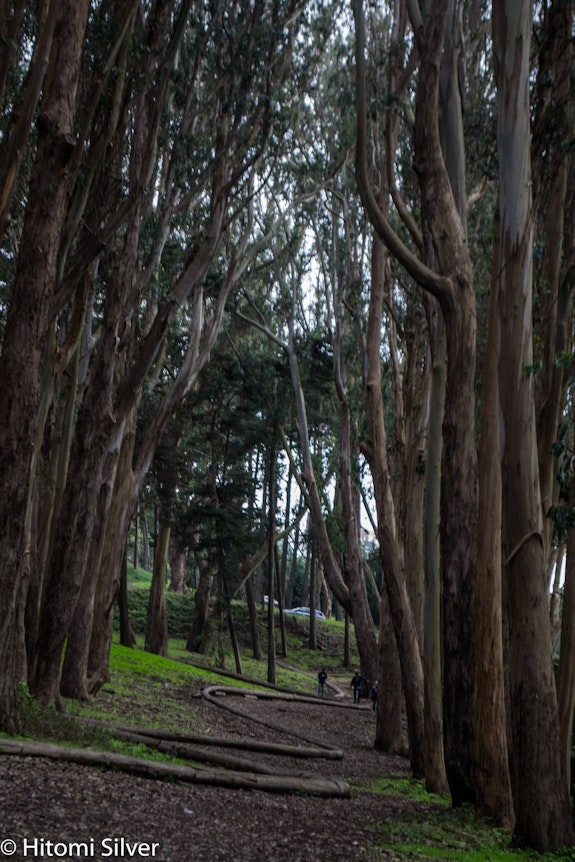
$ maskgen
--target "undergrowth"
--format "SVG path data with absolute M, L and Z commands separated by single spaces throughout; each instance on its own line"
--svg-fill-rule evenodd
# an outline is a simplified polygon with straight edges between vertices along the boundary
M 442 797 L 426 792 L 423 782 L 414 779 L 387 777 L 363 783 L 362 789 L 388 796 L 408 800 L 411 804 L 402 809 L 402 818 L 383 819 L 373 827 L 380 837 L 379 846 L 386 855 L 392 853 L 396 862 L 433 862 L 437 860 L 441 862 L 575 862 L 575 851 L 571 847 L 555 853 L 539 853 L 510 846 L 510 835 L 507 831 L 497 828 L 490 822 L 477 816 L 471 806 L 451 807 L 449 796 Z

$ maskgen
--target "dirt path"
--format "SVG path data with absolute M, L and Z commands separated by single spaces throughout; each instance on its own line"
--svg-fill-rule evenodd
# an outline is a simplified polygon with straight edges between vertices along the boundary
M 54 858 L 75 859 L 153 859 L 169 862 L 220 860 L 227 862 L 300 862 L 392 859 L 377 849 L 376 825 L 399 817 L 406 803 L 354 788 L 350 799 L 329 799 L 164 783 L 87 767 L 19 757 L 0 757 L 0 859 L 12 847 L 1 842 L 15 841 L 14 859 Z M 408 774 L 408 762 L 373 751 L 374 716 L 369 706 L 330 707 L 322 700 L 265 700 L 251 696 L 242 699 L 241 715 L 220 708 L 197 692 L 188 692 L 190 709 L 196 715 L 193 723 L 183 719 L 181 731 L 194 732 L 200 722 L 216 735 L 284 742 L 304 737 L 343 749 L 345 756 L 340 760 L 314 760 L 304 766 L 313 774 L 344 779 L 356 788 L 370 779 Z M 258 758 L 288 769 L 302 769 L 302 763 L 294 758 L 258 754 Z

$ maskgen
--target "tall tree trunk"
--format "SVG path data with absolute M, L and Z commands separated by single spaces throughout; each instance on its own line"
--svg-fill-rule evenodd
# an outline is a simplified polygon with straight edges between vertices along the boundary
M 95 576 L 96 580 L 93 613 L 90 629 L 90 634 L 86 644 L 88 651 L 88 688 L 91 694 L 95 694 L 109 679 L 109 656 L 113 632 L 114 609 L 122 573 L 121 569 L 127 543 L 130 522 L 133 517 L 137 501 L 137 491 L 134 486 L 131 464 L 135 442 L 135 423 L 136 415 L 134 410 L 128 420 L 118 459 L 110 508 L 103 536 L 100 563 Z M 80 630 L 77 636 L 86 638 L 86 633 Z
M 132 564 L 135 570 L 138 568 L 139 560 L 139 511 L 137 510 L 133 519 L 134 541 Z
M 309 625 L 308 648 L 313 651 L 317 649 L 317 630 L 315 614 L 316 603 L 315 599 L 317 588 L 318 560 L 315 543 L 312 547 L 310 566 L 309 593 L 309 608 L 310 612 Z
M 396 640 L 389 607 L 388 591 L 382 586 L 379 609 L 378 666 L 379 670 L 377 707 L 376 712 L 376 729 L 374 743 L 376 749 L 392 754 L 398 754 L 404 752 L 403 715 L 403 695 L 401 681 L 401 671 Z M 348 663 L 343 662 L 345 667 L 349 667 L 349 656 Z
M 461 68 L 463 47 L 461 31 L 462 3 L 458 0 L 435 4 L 427 31 L 420 69 L 422 80 L 417 92 L 415 145 L 417 169 L 421 171 L 424 219 L 435 237 L 433 258 L 442 274 L 457 274 L 452 297 L 441 297 L 447 344 L 447 368 L 443 430 L 443 477 L 441 493 L 441 549 L 443 569 L 444 658 L 444 733 L 446 770 L 454 804 L 474 800 L 474 705 L 475 683 L 474 648 L 475 638 L 474 625 L 475 553 L 477 510 L 477 463 L 475 433 L 475 385 L 476 317 L 472 267 L 467 246 L 467 226 Z M 442 242 L 443 232 L 450 232 L 450 241 Z M 434 69 L 440 58 L 440 72 L 437 80 Z M 435 173 L 440 170 L 439 183 Z
M 121 572 L 120 586 L 118 596 L 119 622 L 120 635 L 119 639 L 120 645 L 130 648 L 136 647 L 136 639 L 131 626 L 129 615 L 128 580 L 127 579 L 127 548 L 123 556 Z
M 292 552 L 289 577 L 285 600 L 287 608 L 293 608 L 293 597 L 296 573 L 297 573 L 297 565 L 300 540 L 300 530 L 299 523 L 295 530 Z M 288 540 L 286 537 L 286 543 Z
M 565 568 L 565 576 L 563 598 L 563 611 L 558 681 L 558 707 L 559 711 L 561 743 L 568 791 L 570 794 L 572 777 L 571 762 L 573 754 L 573 721 L 575 706 L 575 529 L 571 528 L 569 534 Z M 570 497 L 570 505 L 575 507 L 575 477 L 571 480 Z
M 441 475 L 443 441 L 442 434 L 447 366 L 445 329 L 441 311 L 437 303 L 431 298 L 427 301 L 431 352 L 431 384 L 429 394 L 429 412 L 427 457 L 425 465 L 426 487 L 425 512 L 425 578 L 423 663 L 424 671 L 424 720 L 426 789 L 431 792 L 442 793 L 448 789 L 444 753 L 443 726 L 442 665 L 441 647 L 442 639 L 441 612 L 441 559 L 440 536 Z
M 572 270 L 575 250 L 569 217 L 567 221 L 567 236 L 571 238 L 565 243 L 565 225 L 568 208 L 568 183 L 574 164 L 573 148 L 565 146 L 565 141 L 572 140 L 575 134 L 575 119 L 573 115 L 573 63 L 574 53 L 572 33 L 573 4 L 553 0 L 546 5 L 542 27 L 538 35 L 538 80 L 534 93 L 535 107 L 532 142 L 534 209 L 541 214 L 537 226 L 539 243 L 545 251 L 536 262 L 538 269 L 535 284 L 541 286 L 537 296 L 536 334 L 542 347 L 542 367 L 535 380 L 538 451 L 542 503 L 544 515 L 556 501 L 555 463 L 553 455 L 553 445 L 557 439 L 564 388 L 566 353 L 569 349 L 572 312 Z M 551 518 L 544 522 L 546 548 L 551 551 Z
M 369 440 L 363 449 L 371 471 L 377 514 L 377 531 L 385 588 L 400 661 L 408 727 L 410 761 L 415 776 L 422 777 L 424 773 L 423 722 L 424 693 L 423 686 L 423 671 L 419 649 L 419 641 L 406 586 L 399 538 L 397 533 L 395 508 L 390 485 L 382 390 L 380 348 L 380 337 L 385 279 L 385 262 L 383 242 L 375 234 L 373 241 L 371 287 L 366 346 L 366 405 Z M 377 674 L 370 679 L 379 679 Z
M 425 542 L 424 527 L 425 481 L 422 464 L 425 450 L 422 413 L 426 395 L 428 375 L 422 371 L 422 344 L 425 340 L 421 325 L 416 323 L 415 331 L 409 339 L 404 403 L 405 415 L 405 458 L 403 503 L 402 507 L 404 530 L 403 544 L 405 561 L 404 566 L 407 590 L 409 598 L 420 650 L 423 654 L 424 636 L 425 572 Z
M 274 562 L 276 571 L 277 589 L 279 614 L 280 636 L 281 648 L 280 653 L 283 658 L 287 658 L 287 639 L 284 612 L 285 604 L 285 569 L 282 562 L 279 557 L 277 543 L 274 543 Z M 283 544 L 285 549 L 288 537 L 287 533 Z M 285 555 L 282 552 L 282 560 Z
M 181 594 L 187 593 L 188 589 L 186 583 L 186 553 L 177 546 L 172 536 L 170 551 L 170 569 L 171 575 L 169 588 L 171 592 L 175 592 Z
M 476 316 L 472 268 L 462 220 L 458 212 L 443 155 L 439 133 L 439 73 L 444 44 L 448 3 L 435 3 L 427 9 L 429 13 L 424 22 L 418 4 L 408 4 L 420 51 L 414 134 L 415 155 L 414 162 L 420 185 L 426 245 L 433 248 L 438 270 L 433 270 L 408 248 L 391 226 L 371 188 L 366 157 L 367 133 L 365 71 L 365 27 L 360 0 L 354 0 L 356 28 L 357 92 L 358 103 L 356 161 L 358 186 L 369 217 L 382 240 L 415 280 L 440 301 L 445 321 L 449 359 L 446 386 L 442 502 L 442 548 L 444 647 L 444 709 L 446 770 L 455 806 L 474 799 L 474 754 L 473 731 L 474 693 L 474 598 L 477 501 L 477 459 L 475 447 L 475 378 Z
M 38 124 L 38 139 L 21 242 L 22 253 L 18 260 L 5 327 L 0 362 L 0 470 L 4 490 L 0 504 L 0 618 L 4 621 L 0 631 L 0 654 L 3 658 L 0 676 L 0 727 L 14 731 L 18 725 L 17 686 L 26 676 L 23 618 L 29 574 L 30 548 L 25 546 L 34 440 L 35 422 L 39 396 L 38 390 L 46 338 L 53 310 L 52 305 L 57 277 L 57 255 L 64 222 L 69 178 L 67 171 L 74 149 L 74 122 L 81 54 L 89 2 L 61 1 L 55 30 L 57 49 L 51 55 Z
M 501 546 L 501 496 L 502 492 L 499 429 L 498 346 L 497 342 L 498 320 L 498 282 L 500 266 L 498 224 L 496 219 L 488 325 L 483 370 L 481 447 L 478 524 L 476 611 L 476 710 L 475 714 L 477 810 L 505 828 L 513 827 L 514 819 L 507 741 L 502 612 L 503 602 Z
M 530 133 L 529 62 L 532 5 L 525 0 L 507 0 L 493 7 L 495 55 L 499 89 L 498 140 L 500 183 L 501 254 L 499 320 L 501 346 L 499 379 L 503 442 L 503 515 L 509 599 L 510 674 L 513 741 L 513 787 L 516 819 L 515 842 L 544 852 L 572 843 L 574 838 L 561 749 L 555 683 L 551 658 L 543 522 L 539 482 L 533 377 L 525 371 L 533 366 L 532 345 L 532 212 L 529 141 Z
M 194 611 L 191 628 L 187 639 L 186 650 L 193 652 L 205 653 L 209 645 L 209 601 L 214 572 L 212 567 L 198 555 L 197 561 L 200 574 L 194 598 Z
M 245 582 L 246 598 L 250 625 L 250 629 L 253 657 L 256 661 L 260 661 L 262 657 L 261 641 L 257 614 L 257 610 L 251 574 Z
M 140 518 L 142 541 L 141 566 L 146 571 L 151 571 L 152 566 L 149 533 L 147 515 L 145 508 L 142 506 Z
M 274 563 L 276 504 L 277 489 L 276 484 L 276 461 L 277 457 L 275 443 L 272 439 L 268 455 L 268 514 L 267 537 L 267 590 L 268 596 L 267 615 L 268 629 L 267 652 L 267 682 L 275 684 L 276 662 L 274 588 L 274 575 L 275 567 Z
M 60 692 L 63 696 L 84 700 L 88 700 L 88 670 L 90 641 L 92 630 L 93 615 L 98 573 L 100 568 L 103 544 L 103 533 L 105 532 L 108 512 L 110 492 L 106 484 L 102 484 L 94 520 L 95 524 L 87 556 L 84 562 L 84 572 L 75 608 L 68 624 L 64 658 L 60 675 Z
M 377 658 L 377 646 L 371 614 L 369 610 L 362 568 L 356 565 L 348 568 L 342 573 L 331 545 L 323 515 L 322 506 L 312 461 L 309 437 L 305 399 L 301 382 L 295 343 L 294 321 L 292 315 L 289 322 L 289 340 L 287 345 L 281 345 L 287 350 L 295 399 L 299 434 L 303 460 L 302 479 L 301 487 L 304 491 L 314 529 L 314 536 L 327 582 L 338 600 L 353 616 L 355 634 L 362 668 L 372 679 L 376 678 Z
M 373 620 L 368 601 L 361 556 L 359 513 L 359 494 L 354 488 L 353 477 L 357 471 L 357 452 L 353 453 L 354 467 L 352 471 L 352 430 L 351 413 L 347 388 L 344 348 L 344 331 L 345 327 L 343 294 L 339 290 L 335 302 L 335 334 L 333 339 L 334 365 L 334 380 L 340 407 L 339 480 L 343 527 L 345 540 L 344 563 L 344 576 L 350 595 L 355 634 L 360 652 L 362 674 L 372 681 L 378 678 L 377 657 L 377 643 L 375 637 Z M 312 625 L 315 631 L 315 613 Z
M 155 551 L 153 572 L 148 605 L 145 645 L 146 650 L 161 656 L 167 656 L 168 650 L 168 634 L 166 596 L 166 588 L 167 568 L 171 530 L 171 526 L 167 523 L 162 522 L 159 528 Z
M 228 605 L 227 615 L 228 619 L 228 625 L 231 643 L 234 656 L 235 668 L 236 673 L 241 676 L 243 674 L 241 658 L 241 653 L 236 631 L 232 610 L 230 605 Z

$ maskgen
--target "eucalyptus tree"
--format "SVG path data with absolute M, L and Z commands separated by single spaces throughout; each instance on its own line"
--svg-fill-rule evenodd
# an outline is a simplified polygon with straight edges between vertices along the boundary
M 357 155 L 358 184 L 369 216 L 383 241 L 412 277 L 439 302 L 445 323 L 449 358 L 443 431 L 442 554 L 444 594 L 444 710 L 447 773 L 454 804 L 473 799 L 473 593 L 475 574 L 475 541 L 477 484 L 475 438 L 475 299 L 472 268 L 465 236 L 465 229 L 451 184 L 440 140 L 437 108 L 439 101 L 441 59 L 446 25 L 451 22 L 446 4 L 432 4 L 426 18 L 413 20 L 418 46 L 419 77 L 415 94 L 414 141 L 414 165 L 419 181 L 424 238 L 428 252 L 433 247 L 434 259 L 425 260 L 411 250 L 393 228 L 374 194 L 367 169 L 366 136 L 365 42 L 363 12 L 359 2 L 354 5 L 356 19 L 358 124 Z M 412 3 L 409 10 L 417 17 L 419 8 Z
M 0 435 L 0 463 L 5 491 L 0 509 L 0 606 L 3 622 L 0 634 L 2 662 L 0 690 L 0 726 L 13 731 L 18 722 L 17 687 L 25 676 L 24 635 L 24 609 L 27 586 L 32 562 L 29 530 L 31 489 L 29 478 L 34 462 L 35 423 L 39 400 L 39 382 L 44 353 L 44 339 L 52 316 L 58 268 L 58 250 L 66 211 L 69 169 L 73 159 L 75 114 L 79 97 L 78 88 L 82 48 L 89 6 L 86 0 L 80 3 L 66 2 L 52 5 L 44 29 L 40 28 L 34 51 L 23 105 L 12 113 L 12 134 L 3 138 L 2 229 L 9 223 L 8 210 L 29 134 L 29 130 L 42 88 L 42 110 L 37 116 L 36 156 L 28 184 L 29 205 L 22 226 L 21 242 L 26 251 L 13 267 L 0 361 L 0 411 L 3 417 Z M 13 68 L 9 50 L 4 56 L 3 85 Z M 20 23 L 13 16 L 9 23 L 17 34 Z
M 87 594 L 87 638 L 97 573 L 113 592 L 118 570 L 101 573 L 102 540 L 114 496 L 121 514 L 114 540 L 121 549 L 134 502 L 167 419 L 204 364 L 220 327 L 225 301 L 240 274 L 240 261 L 251 232 L 249 206 L 255 175 L 280 111 L 279 93 L 288 73 L 294 36 L 302 20 L 292 3 L 206 6 L 185 0 L 180 4 L 52 4 L 57 17 L 50 71 L 43 81 L 41 105 L 32 116 L 41 132 L 27 139 L 35 150 L 36 178 L 30 176 L 25 220 L 36 239 L 24 232 L 15 252 L 1 364 L 10 370 L 1 394 L 4 428 L 1 447 L 7 487 L 19 487 L 1 539 L 7 544 L 1 581 L 6 613 L 2 709 L 4 726 L 14 725 L 16 684 L 25 674 L 22 658 L 22 620 L 31 554 L 23 554 L 31 533 L 33 493 L 27 477 L 35 475 L 34 444 L 39 459 L 51 401 L 50 390 L 77 349 L 83 327 L 90 352 L 59 510 L 50 527 L 49 555 L 37 594 L 42 596 L 38 640 L 30 646 L 30 681 L 35 692 L 47 701 L 58 700 L 60 656 L 81 589 Z M 167 329 L 185 310 L 190 330 L 184 358 L 145 442 L 134 455 L 133 431 L 144 385 L 161 369 L 161 349 Z M 81 695 L 86 690 L 81 667 L 69 689 Z M 49 38 L 50 17 L 39 22 L 38 39 Z M 118 467 L 121 463 L 124 506 L 120 500 Z M 40 383 L 41 357 L 49 381 Z M 175 258 L 165 254 L 177 245 L 181 250 Z M 22 340 L 24 322 L 34 330 Z M 11 440 L 19 442 L 17 460 Z M 205 285 L 210 265 L 214 277 Z M 42 255 L 35 262 L 32 247 Z
M 513 785 L 516 817 L 515 840 L 541 850 L 551 850 L 573 842 L 574 836 L 561 752 L 556 692 L 551 657 L 542 505 L 537 452 L 536 420 L 533 378 L 529 371 L 533 364 L 533 205 L 531 189 L 529 55 L 532 20 L 531 3 L 504 3 L 494 11 L 495 55 L 499 98 L 498 145 L 500 172 L 500 216 L 499 323 L 502 345 L 499 364 L 500 399 L 502 419 L 503 516 L 509 596 L 509 649 L 511 720 L 513 747 Z
M 566 376 L 571 359 L 574 284 L 575 241 L 568 213 L 572 202 L 574 161 L 572 143 L 575 130 L 572 108 L 574 51 L 571 30 L 573 22 L 573 8 L 555 1 L 544 4 L 536 24 L 537 40 L 536 66 L 537 78 L 532 98 L 534 110 L 532 142 L 533 209 L 538 214 L 534 244 L 534 370 L 539 468 L 543 509 L 545 514 L 557 503 L 558 483 L 554 482 L 555 472 L 553 445 L 557 440 L 564 400 Z M 548 520 L 545 529 L 546 549 L 550 549 L 551 524 Z

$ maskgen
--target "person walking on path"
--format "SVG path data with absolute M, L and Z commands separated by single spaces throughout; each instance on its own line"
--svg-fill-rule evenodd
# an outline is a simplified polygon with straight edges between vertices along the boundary
M 324 668 L 318 674 L 318 693 L 317 691 L 319 697 L 324 697 L 325 693 L 325 685 L 327 678 L 327 674 Z
M 353 689 L 354 699 L 354 704 L 359 704 L 360 702 L 363 679 L 357 670 L 351 681 L 350 687 Z

